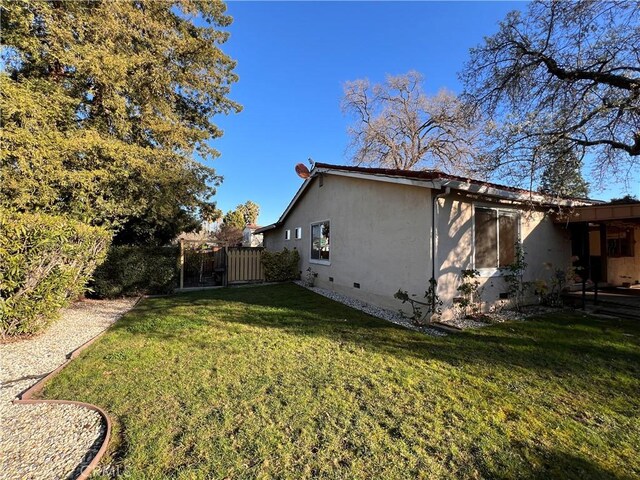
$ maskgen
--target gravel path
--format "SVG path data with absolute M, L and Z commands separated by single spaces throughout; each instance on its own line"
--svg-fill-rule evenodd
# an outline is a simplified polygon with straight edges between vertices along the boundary
M 342 303 L 350 307 L 364 312 L 368 314 L 395 324 L 406 328 L 428 334 L 434 336 L 446 336 L 447 333 L 434 328 L 416 326 L 408 319 L 399 313 L 369 304 L 345 295 L 340 294 L 333 291 L 317 287 L 310 287 L 301 281 L 295 281 L 296 284 L 335 301 Z
M 42 334 L 34 338 L 0 345 L 0 479 L 62 479 L 75 477 L 81 467 L 89 463 L 99 447 L 104 434 L 104 426 L 98 412 L 74 405 L 35 404 L 30 405 L 10 403 L 14 398 L 40 379 L 66 361 L 68 354 L 103 331 L 134 305 L 137 299 L 120 299 L 107 301 L 89 300 L 81 301 L 64 310 L 60 319 L 54 323 Z

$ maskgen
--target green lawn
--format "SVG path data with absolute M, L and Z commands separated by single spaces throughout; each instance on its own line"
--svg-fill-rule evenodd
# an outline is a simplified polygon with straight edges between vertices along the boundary
M 104 406 L 117 423 L 108 459 L 133 478 L 347 478 L 576 478 L 640 478 L 640 323 L 597 319 L 575 314 L 560 314 L 522 323 L 510 323 L 438 338 L 398 328 L 290 284 L 199 292 L 143 301 L 48 385 L 43 395 L 48 398 L 71 398 Z

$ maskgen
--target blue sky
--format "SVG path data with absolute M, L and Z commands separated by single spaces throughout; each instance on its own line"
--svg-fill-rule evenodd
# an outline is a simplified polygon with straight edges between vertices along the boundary
M 225 178 L 216 195 L 218 207 L 226 211 L 247 200 L 253 200 L 261 206 L 260 223 L 264 225 L 275 222 L 302 182 L 294 172 L 294 165 L 311 157 L 317 161 L 337 164 L 350 163 L 345 151 L 348 143 L 347 128 L 349 121 L 339 110 L 344 81 L 367 77 L 374 82 L 382 81 L 386 74 L 401 74 L 413 69 L 425 75 L 425 89 L 432 94 L 444 87 L 459 93 L 461 87 L 457 76 L 468 57 L 468 49 L 481 42 L 484 36 L 493 34 L 508 11 L 526 8 L 526 3 L 517 2 L 228 2 L 228 11 L 234 18 L 230 39 L 222 49 L 238 62 L 239 82 L 233 87 L 231 97 L 245 108 L 239 115 L 216 117 L 215 123 L 225 131 L 224 136 L 212 143 L 222 154 L 210 164 Z M 615 189 L 593 195 L 604 199 L 624 193 Z

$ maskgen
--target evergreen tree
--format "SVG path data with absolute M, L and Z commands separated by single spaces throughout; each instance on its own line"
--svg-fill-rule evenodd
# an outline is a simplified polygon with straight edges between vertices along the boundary
M 226 6 L 220 1 L 60 1 L 30 0 L 3 3 L 0 11 L 4 69 L 0 74 L 0 101 L 2 128 L 0 159 L 0 204 L 25 211 L 32 210 L 67 214 L 90 223 L 118 228 L 127 223 L 166 222 L 214 209 L 211 199 L 220 180 L 213 169 L 193 160 L 194 154 L 206 161 L 219 155 L 209 144 L 223 133 L 211 122 L 216 114 L 240 111 L 241 107 L 228 98 L 231 84 L 237 80 L 234 61 L 219 49 L 227 39 L 231 18 L 225 14 Z
M 260 208 L 259 205 L 254 202 L 249 200 L 243 204 L 238 205 L 235 210 L 228 211 L 223 218 L 223 223 L 229 226 L 231 226 L 243 230 L 247 224 L 255 223 L 258 217 Z
M 584 179 L 581 172 L 582 162 L 567 142 L 562 142 L 558 145 L 553 147 L 544 154 L 546 166 L 541 176 L 540 191 L 546 194 L 563 197 L 587 197 L 589 190 L 589 185 Z

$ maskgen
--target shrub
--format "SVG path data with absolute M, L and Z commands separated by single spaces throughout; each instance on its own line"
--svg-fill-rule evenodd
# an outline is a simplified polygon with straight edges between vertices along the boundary
M 262 256 L 262 262 L 265 272 L 265 277 L 266 281 L 285 281 L 298 279 L 300 275 L 298 265 L 300 260 L 300 256 L 297 250 L 289 250 L 286 248 L 279 252 L 275 252 L 263 251 Z
M 419 326 L 427 325 L 439 319 L 442 312 L 441 308 L 443 304 L 443 302 L 437 293 L 437 282 L 434 278 L 430 278 L 428 284 L 424 297 L 427 302 L 423 302 L 410 297 L 416 297 L 417 294 L 409 295 L 408 291 L 404 291 L 400 289 L 394 294 L 394 298 L 401 300 L 402 304 L 409 303 L 412 309 L 412 315 L 409 317 L 414 325 Z M 406 316 L 401 309 L 400 314 Z
M 104 229 L 92 226 L 61 216 L 53 216 L 40 213 L 21 213 L 0 208 L 0 335 L 33 334 L 45 327 L 51 320 L 55 319 L 60 308 L 68 304 L 68 300 L 76 298 L 84 292 L 86 283 L 96 266 L 102 262 L 111 239 L 111 233 Z
M 524 277 L 528 264 L 525 260 L 526 254 L 521 242 L 517 241 L 515 244 L 515 257 L 514 262 L 507 266 L 500 269 L 504 272 L 504 280 L 507 286 L 507 291 L 513 307 L 518 312 L 522 311 L 527 292 L 531 285 L 530 282 L 524 281 Z
M 482 310 L 482 294 L 483 290 L 480 286 L 479 278 L 480 272 L 475 269 L 461 269 L 462 284 L 456 289 L 461 295 L 458 302 L 454 304 L 458 318 L 471 318 L 480 314 Z
M 171 293 L 177 285 L 179 248 L 177 247 L 137 246 L 112 246 L 109 250 L 106 261 L 95 271 L 91 285 L 92 295 L 101 298 L 110 298 L 122 296 L 135 296 L 143 294 L 162 294 Z

